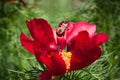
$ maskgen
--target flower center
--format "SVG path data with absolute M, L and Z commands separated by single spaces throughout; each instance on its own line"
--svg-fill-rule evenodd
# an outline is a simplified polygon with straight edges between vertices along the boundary
M 60 52 L 60 53 L 62 57 L 65 62 L 66 66 L 66 72 L 68 72 L 70 68 L 70 64 L 72 53 L 70 52 Z

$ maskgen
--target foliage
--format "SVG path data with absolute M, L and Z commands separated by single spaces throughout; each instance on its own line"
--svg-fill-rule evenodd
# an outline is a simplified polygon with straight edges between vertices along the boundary
M 103 51 L 103 53 L 100 59 L 99 59 L 94 63 L 87 67 L 81 70 L 77 71 L 73 71 L 64 75 L 58 76 L 60 77 L 55 78 L 55 80 L 119 80 L 120 78 L 120 63 L 119 59 L 120 57 L 120 53 L 118 49 L 120 48 L 120 40 L 119 42 L 120 36 L 120 22 L 119 24 L 120 18 L 120 13 L 119 15 L 120 9 L 120 1 L 116 0 L 64 0 L 57 0 L 59 1 L 54 0 L 46 2 L 43 0 L 26 0 L 27 6 L 23 6 L 18 0 L 12 3 L 6 1 L 8 0 L 2 0 L 4 1 L 0 1 L 0 79 L 5 80 L 36 80 L 36 79 L 40 74 L 43 70 L 43 65 L 39 65 L 33 56 L 28 52 L 21 47 L 19 40 L 20 32 L 23 31 L 27 34 L 29 34 L 25 24 L 25 20 L 31 19 L 35 17 L 40 18 L 44 18 L 48 20 L 50 24 L 52 24 L 53 27 L 57 27 L 59 23 L 60 22 L 64 20 L 75 21 L 73 22 L 80 21 L 87 21 L 97 25 L 97 32 L 101 31 L 106 32 L 109 36 L 109 40 L 106 44 L 101 47 Z

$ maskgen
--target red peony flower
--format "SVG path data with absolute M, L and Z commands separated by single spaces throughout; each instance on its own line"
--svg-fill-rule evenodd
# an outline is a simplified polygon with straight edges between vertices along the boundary
M 39 63 L 42 64 L 46 65 L 46 69 L 41 75 L 38 79 L 39 80 L 49 80 L 53 77 L 51 76 L 57 76 L 73 70 L 77 70 L 87 66 L 91 64 L 100 57 L 101 53 L 101 50 L 99 46 L 108 40 L 108 38 L 106 34 L 102 33 L 95 34 L 96 26 L 92 24 L 90 24 L 86 22 L 77 22 L 77 23 L 65 21 L 61 22 L 59 26 L 56 30 L 53 30 L 46 20 L 42 19 L 38 19 L 34 18 L 33 20 L 27 21 L 26 22 L 28 28 L 33 39 L 28 38 L 22 31 L 20 38 L 20 39 L 22 46 L 34 55 Z M 67 47 L 67 51 L 66 49 Z

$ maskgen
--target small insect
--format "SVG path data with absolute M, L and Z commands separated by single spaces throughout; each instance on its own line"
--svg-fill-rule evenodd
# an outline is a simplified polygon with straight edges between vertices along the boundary
M 59 35 L 63 35 L 67 26 L 67 23 L 63 23 L 60 25 L 61 26 L 57 28 L 56 33 Z

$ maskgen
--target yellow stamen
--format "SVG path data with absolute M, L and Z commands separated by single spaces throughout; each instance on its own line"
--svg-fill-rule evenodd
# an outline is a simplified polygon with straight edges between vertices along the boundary
M 68 72 L 70 68 L 70 64 L 72 53 L 70 52 L 60 52 L 60 53 L 62 57 L 65 62 L 66 66 L 66 72 Z

